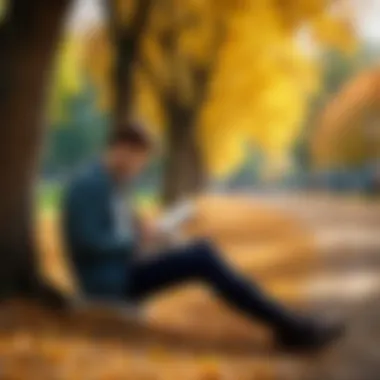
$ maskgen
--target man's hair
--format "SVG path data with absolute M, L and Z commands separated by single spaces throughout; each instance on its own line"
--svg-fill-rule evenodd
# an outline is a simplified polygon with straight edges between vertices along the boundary
M 130 146 L 136 148 L 144 150 L 153 150 L 155 146 L 155 143 L 151 134 L 143 127 L 139 124 L 135 123 L 126 123 L 121 125 L 112 132 L 109 138 L 109 146 L 114 146 L 120 144 L 125 144 Z

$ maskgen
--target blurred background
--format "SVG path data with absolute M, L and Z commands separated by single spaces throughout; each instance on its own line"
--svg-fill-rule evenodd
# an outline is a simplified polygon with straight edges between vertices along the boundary
M 128 38 L 135 38 L 135 54 L 129 54 L 124 65 L 131 72 L 123 74 L 130 85 L 123 90 L 133 117 L 154 130 L 165 146 L 164 157 L 159 157 L 141 181 L 141 191 L 152 197 L 178 198 L 194 191 L 200 184 L 216 191 L 318 190 L 344 194 L 375 195 L 378 189 L 379 134 L 377 130 L 377 85 L 380 30 L 376 18 L 378 4 L 374 1 L 336 1 L 330 8 L 324 1 L 254 2 L 241 3 L 192 1 L 178 9 L 169 1 L 135 10 L 133 2 L 121 2 L 117 23 L 124 21 Z M 51 99 L 50 119 L 41 176 L 44 199 L 51 199 L 63 180 L 78 166 L 91 159 L 101 150 L 113 110 L 115 91 L 111 78 L 115 49 L 106 22 L 105 7 L 98 1 L 77 1 L 70 14 L 64 39 L 61 44 Z M 144 25 L 132 31 L 136 17 L 148 18 Z M 191 133 L 178 132 L 191 129 Z
M 178 379 L 306 379 L 377 380 L 380 372 L 378 346 L 380 342 L 377 307 L 379 303 L 380 149 L 380 0 L 156 0 L 122 1 L 78 0 L 72 2 L 59 46 L 47 104 L 46 128 L 37 193 L 37 238 L 41 253 L 43 271 L 62 289 L 75 293 L 76 287 L 59 233 L 58 220 L 60 199 L 63 186 L 73 173 L 102 152 L 110 126 L 127 116 L 142 123 L 156 135 L 163 148 L 137 183 L 136 203 L 143 214 L 155 218 L 176 202 L 191 199 L 198 217 L 183 228 L 189 236 L 207 235 L 213 239 L 240 270 L 260 281 L 272 294 L 295 307 L 321 314 L 339 313 L 350 320 L 350 332 L 346 340 L 326 355 L 312 358 L 290 358 L 265 349 L 263 333 L 213 299 L 203 288 L 192 286 L 165 294 L 147 305 L 146 312 L 153 325 L 169 327 L 215 346 L 206 352 L 189 349 L 169 348 L 152 337 L 142 346 L 139 338 L 129 338 L 122 323 L 112 335 L 102 323 L 107 339 L 100 340 L 94 329 L 90 335 L 70 334 L 49 316 L 43 316 L 43 332 L 26 325 L 1 337 L 0 373 L 4 372 L 4 379 L 60 379 Z M 240 355 L 230 354 L 223 348 L 236 345 L 243 348 Z M 0 2 L 0 21 L 6 18 L 7 0 Z M 254 353 L 249 350 L 251 342 L 259 342 Z

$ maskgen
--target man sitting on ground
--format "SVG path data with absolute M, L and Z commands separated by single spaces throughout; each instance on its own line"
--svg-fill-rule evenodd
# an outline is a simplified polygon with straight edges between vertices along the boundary
M 86 167 L 75 176 L 66 189 L 63 207 L 63 222 L 64 234 L 80 284 L 86 296 L 92 298 L 126 300 L 135 303 L 155 293 L 189 281 L 201 281 L 212 289 L 219 297 L 236 310 L 246 315 L 254 321 L 259 321 L 273 329 L 278 343 L 285 348 L 294 349 L 317 349 L 328 345 L 342 334 L 341 324 L 319 322 L 300 316 L 284 307 L 264 293 L 257 284 L 233 270 L 221 257 L 215 245 L 207 240 L 194 241 L 145 258 L 137 257 L 136 250 L 139 237 L 151 239 L 157 234 L 153 227 L 136 229 L 131 198 L 126 198 L 134 180 L 143 169 L 154 150 L 152 138 L 140 125 L 125 125 L 112 135 L 102 156 L 94 163 Z

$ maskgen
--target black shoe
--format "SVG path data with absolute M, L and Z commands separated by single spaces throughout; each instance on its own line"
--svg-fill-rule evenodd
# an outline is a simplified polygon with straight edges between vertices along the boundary
M 279 330 L 275 336 L 276 344 L 280 349 L 289 351 L 304 352 L 318 351 L 327 347 L 342 337 L 345 332 L 345 326 L 342 322 L 334 321 L 336 322 L 330 321 L 315 321 L 309 320 L 307 321 L 299 322 L 295 327 L 286 329 Z

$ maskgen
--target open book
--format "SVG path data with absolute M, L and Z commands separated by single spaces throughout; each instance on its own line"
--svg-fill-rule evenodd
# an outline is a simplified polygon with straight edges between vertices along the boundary
M 166 211 L 162 217 L 157 220 L 157 227 L 161 233 L 165 234 L 163 235 L 169 234 L 169 235 L 174 233 L 186 222 L 192 218 L 195 214 L 195 206 L 193 202 L 188 200 L 177 203 L 174 207 L 172 207 Z

